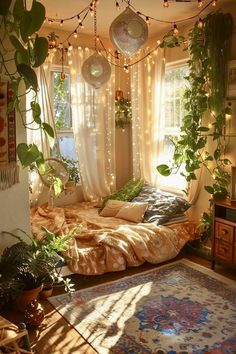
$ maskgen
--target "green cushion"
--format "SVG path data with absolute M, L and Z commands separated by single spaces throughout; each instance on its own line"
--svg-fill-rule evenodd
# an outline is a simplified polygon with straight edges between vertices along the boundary
M 114 193 L 110 195 L 103 198 L 103 200 L 102 207 L 100 208 L 100 212 L 103 209 L 106 204 L 108 200 L 113 199 L 113 200 L 130 201 L 137 196 L 140 192 L 145 182 L 144 180 L 140 179 L 136 180 L 131 180 L 126 183 L 123 187 Z

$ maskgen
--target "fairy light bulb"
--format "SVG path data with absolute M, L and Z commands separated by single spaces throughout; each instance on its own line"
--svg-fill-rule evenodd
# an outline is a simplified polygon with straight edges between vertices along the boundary
M 179 31 L 176 24 L 174 24 L 174 28 L 173 33 L 174 35 L 178 35 Z
M 80 24 L 82 22 L 80 17 L 81 16 L 77 15 L 77 19 Z
M 148 16 L 146 16 L 146 22 L 149 26 L 150 24 L 150 20 Z
M 65 21 L 61 20 L 60 22 L 60 26 L 63 26 L 63 22 Z
M 168 0 L 164 0 L 163 6 L 164 8 L 168 8 L 169 7 L 169 3 Z
M 202 0 L 198 0 L 198 5 L 199 9 L 201 6 L 202 8 L 203 2 Z
M 61 81 L 64 81 L 65 79 L 65 73 L 63 72 L 61 72 L 60 77 Z
M 119 11 L 120 11 L 120 6 L 118 1 L 116 1 L 116 10 Z
M 73 35 L 75 39 L 76 38 L 78 37 L 78 34 L 76 30 L 75 30 Z
M 203 22 L 201 18 L 199 18 L 197 26 L 199 27 L 197 28 L 201 28 L 199 29 L 203 28 Z
M 217 4 L 217 0 L 213 0 L 212 2 L 212 6 L 215 7 Z

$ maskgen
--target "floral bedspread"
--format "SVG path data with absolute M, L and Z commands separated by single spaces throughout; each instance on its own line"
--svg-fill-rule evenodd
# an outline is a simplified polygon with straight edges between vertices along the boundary
M 78 231 L 75 238 L 71 240 L 71 243 L 67 253 L 71 258 L 68 265 L 73 272 L 87 275 L 102 274 L 106 272 L 117 271 L 123 270 L 131 266 L 138 266 L 146 262 L 157 264 L 166 261 L 175 257 L 186 243 L 188 241 L 195 238 L 196 232 L 196 225 L 192 222 L 187 221 L 166 226 L 152 223 L 141 223 L 137 224 L 113 217 L 105 217 L 99 216 L 97 208 L 91 203 L 84 202 L 68 206 L 51 208 L 44 206 L 32 209 L 32 231 L 34 236 L 38 238 L 43 237 L 42 226 L 59 235 L 79 225 Z

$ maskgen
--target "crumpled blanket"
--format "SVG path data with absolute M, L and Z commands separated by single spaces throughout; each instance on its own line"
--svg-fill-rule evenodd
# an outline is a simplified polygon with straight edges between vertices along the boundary
M 157 264 L 171 259 L 177 256 L 180 251 L 187 241 L 195 238 L 196 232 L 196 224 L 189 221 L 166 226 L 152 223 L 141 223 L 137 224 L 116 218 L 99 216 L 97 207 L 96 209 L 93 203 L 84 202 L 68 206 L 51 208 L 44 206 L 32 209 L 32 231 L 34 236 L 38 238 L 43 237 L 42 226 L 59 235 L 79 225 L 78 232 L 75 237 L 71 241 L 69 248 L 66 253 L 70 258 L 68 265 L 73 272 L 87 275 L 102 274 L 106 272 L 117 271 L 123 270 L 131 266 L 138 266 L 146 262 Z

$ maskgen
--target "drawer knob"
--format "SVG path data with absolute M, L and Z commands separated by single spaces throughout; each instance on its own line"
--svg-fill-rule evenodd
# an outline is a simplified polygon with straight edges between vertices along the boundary
M 228 250 L 224 247 L 221 247 L 221 251 L 224 253 L 227 253 Z
M 222 235 L 224 235 L 228 234 L 228 230 L 226 229 L 222 229 L 222 232 L 221 230 Z

